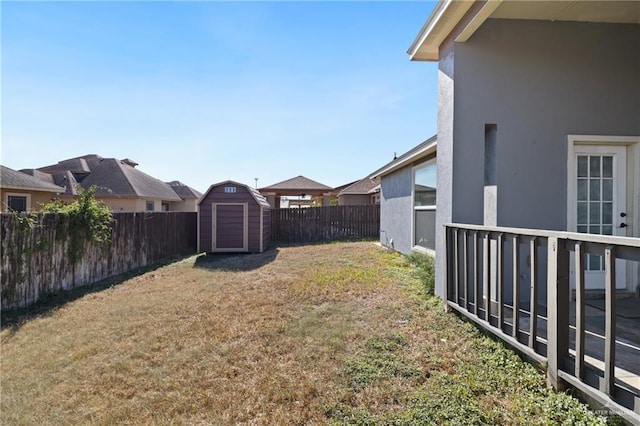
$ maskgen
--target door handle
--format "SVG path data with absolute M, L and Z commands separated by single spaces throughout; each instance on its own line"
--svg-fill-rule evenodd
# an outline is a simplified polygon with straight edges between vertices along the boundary
M 627 224 L 623 222 L 623 223 L 620 224 L 620 228 L 626 228 L 627 226 Z

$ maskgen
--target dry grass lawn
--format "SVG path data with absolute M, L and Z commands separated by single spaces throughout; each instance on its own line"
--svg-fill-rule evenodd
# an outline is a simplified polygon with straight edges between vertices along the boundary
M 453 315 L 443 313 L 437 303 L 418 294 L 418 286 L 404 257 L 381 249 L 370 243 L 342 243 L 282 248 L 264 254 L 189 258 L 160 268 L 70 302 L 50 312 L 2 330 L 2 409 L 0 421 L 3 425 L 34 424 L 265 424 L 274 425 L 303 424 L 552 424 L 568 421 L 587 424 L 604 422 L 572 398 L 546 390 L 543 375 Z

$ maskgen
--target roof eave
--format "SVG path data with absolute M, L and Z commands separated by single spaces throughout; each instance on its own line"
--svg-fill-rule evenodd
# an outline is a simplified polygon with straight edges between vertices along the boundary
M 52 188 L 40 188 L 24 186 L 4 185 L 0 186 L 3 190 L 26 191 L 40 192 L 49 193 L 55 193 L 57 194 L 65 192 L 65 189 L 61 187 L 56 189 Z
M 389 165 L 372 173 L 369 177 L 372 178 L 380 178 L 383 176 L 387 175 L 407 166 L 416 161 L 434 153 L 437 151 L 437 139 L 434 138 L 432 142 L 424 146 L 423 148 L 409 156 L 395 163 Z
M 423 26 L 415 39 L 407 51 L 411 61 L 438 61 L 439 57 L 439 48 L 442 43 L 449 35 L 474 3 L 474 1 L 466 0 L 440 0 Z

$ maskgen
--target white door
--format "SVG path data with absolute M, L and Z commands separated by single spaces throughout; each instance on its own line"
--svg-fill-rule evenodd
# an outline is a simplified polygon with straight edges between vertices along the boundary
M 590 145 L 574 145 L 573 176 L 568 177 L 573 180 L 570 193 L 572 203 L 569 207 L 572 211 L 574 220 L 570 223 L 571 231 L 585 233 L 623 236 L 627 236 L 626 223 L 628 219 L 626 215 L 627 178 L 626 163 L 626 147 L 622 146 Z M 586 254 L 585 261 L 585 288 L 590 289 L 604 289 L 604 257 Z M 616 261 L 616 288 L 626 289 L 626 261 Z

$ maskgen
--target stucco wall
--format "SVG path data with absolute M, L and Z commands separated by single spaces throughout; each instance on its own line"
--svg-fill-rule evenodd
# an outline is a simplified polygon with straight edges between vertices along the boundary
M 497 225 L 506 226 L 566 230 L 567 134 L 608 135 L 639 135 L 640 128 L 640 25 L 630 25 L 512 20 L 488 20 L 467 42 L 455 44 L 453 152 L 453 221 L 479 224 L 483 221 L 484 127 L 487 123 L 497 124 Z M 442 153 L 442 138 L 439 133 L 439 158 Z
M 339 197 L 339 205 L 359 205 L 372 204 L 372 194 L 346 194 Z
M 6 204 L 8 194 L 21 195 L 29 195 L 30 203 L 30 211 L 38 211 L 41 209 L 41 205 L 45 204 L 50 203 L 55 194 L 45 192 L 35 191 L 28 191 L 8 189 L 2 189 L 0 192 L 1 207 L 0 211 L 5 212 L 7 211 Z
M 97 198 L 98 200 L 103 202 L 110 207 L 113 212 L 127 212 L 144 211 L 145 207 L 143 202 L 141 210 L 138 205 L 139 200 L 135 199 L 126 199 L 104 198 Z
M 453 43 L 453 34 L 440 46 L 438 86 L 438 161 L 437 228 L 448 222 L 483 224 L 485 124 L 497 124 L 497 225 L 502 226 L 564 230 L 567 225 L 567 156 L 568 134 L 605 135 L 640 135 L 640 26 L 634 25 L 507 20 L 487 20 L 466 43 Z M 445 264 L 444 256 L 436 256 L 436 293 L 443 295 Z M 436 234 L 436 250 L 441 254 L 444 249 L 444 233 Z
M 197 211 L 197 199 L 189 199 L 181 202 L 174 202 L 170 203 L 169 207 L 170 211 L 189 212 L 193 212 Z
M 381 244 L 387 247 L 391 247 L 391 240 L 393 240 L 393 248 L 396 250 L 406 254 L 410 253 L 412 248 L 411 225 L 413 211 L 412 196 L 412 180 L 411 167 L 406 168 L 381 178 L 381 200 L 380 223 L 380 238 Z

